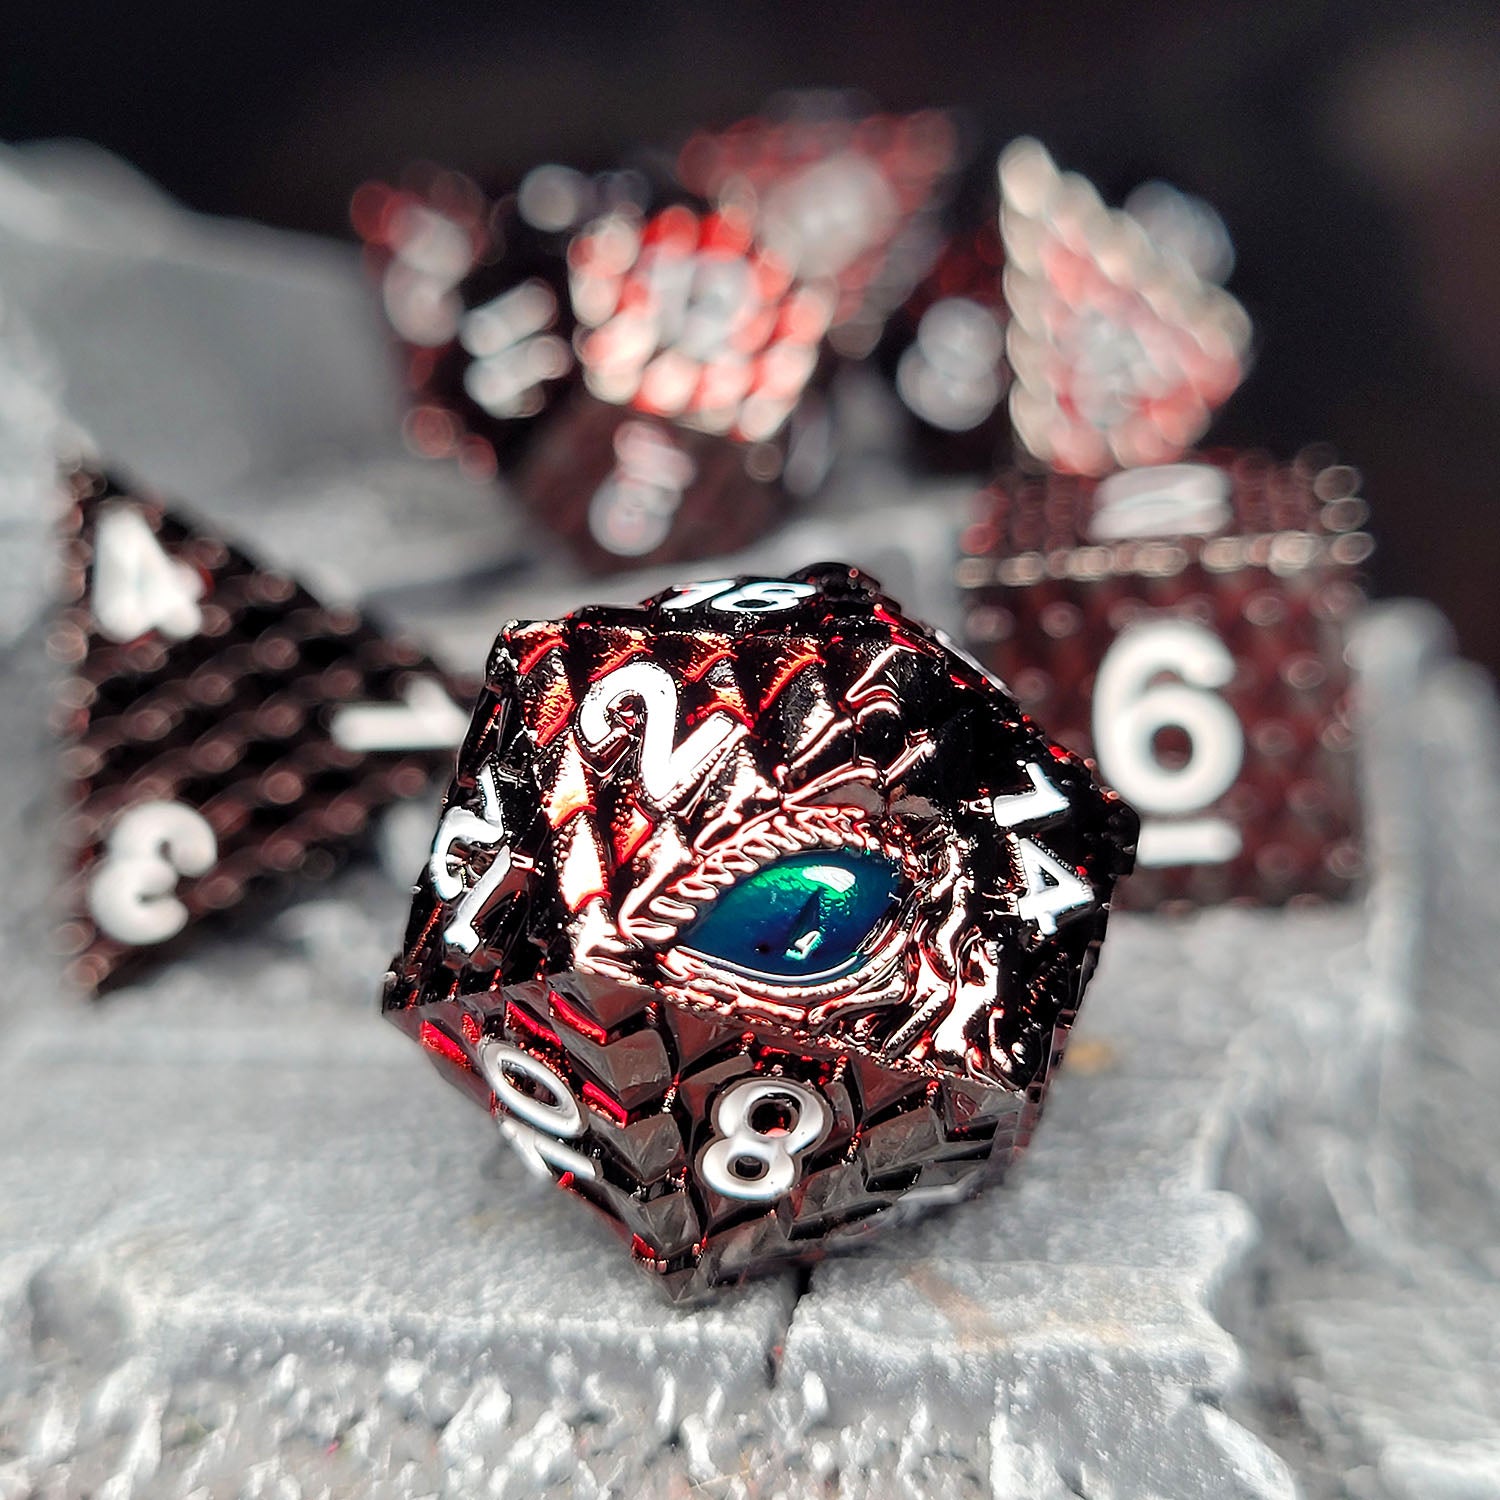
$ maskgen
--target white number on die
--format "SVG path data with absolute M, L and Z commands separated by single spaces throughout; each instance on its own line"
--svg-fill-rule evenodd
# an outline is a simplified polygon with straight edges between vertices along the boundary
M 1015 846 L 1026 890 L 1016 901 L 1016 913 L 1023 920 L 1034 923 L 1043 935 L 1051 936 L 1057 929 L 1057 919 L 1065 913 L 1093 905 L 1094 896 L 1091 886 L 1071 867 L 1029 837 L 1015 837 Z
M 726 612 L 765 613 L 789 608 L 818 592 L 813 585 L 785 580 L 757 580 L 735 587 L 733 579 L 720 579 L 685 586 L 675 598 L 665 601 L 660 607 L 664 610 L 683 610 L 710 602 L 713 609 Z
M 785 1079 L 763 1078 L 738 1082 L 719 1098 L 712 1113 L 712 1125 L 718 1137 L 702 1154 L 700 1172 L 707 1185 L 723 1196 L 750 1201 L 772 1201 L 788 1192 L 798 1180 L 797 1155 L 815 1145 L 831 1125 L 831 1113 L 821 1096 L 809 1087 Z
M 1058 916 L 1094 904 L 1093 889 L 1079 874 L 1033 839 L 1016 833 L 1020 827 L 1047 822 L 1068 811 L 1068 801 L 1049 779 L 1041 765 L 1034 762 L 1024 766 L 1031 787 L 1029 791 L 993 796 L 991 806 L 996 825 L 1008 832 L 1014 859 L 1019 865 L 1025 891 L 1016 899 L 1016 915 L 1023 920 L 1034 923 L 1042 934 L 1049 936 L 1056 932 Z
M 1143 824 L 1137 858 L 1143 866 L 1221 862 L 1234 856 L 1242 846 L 1239 831 L 1225 818 L 1202 815 L 1234 784 L 1244 760 L 1244 732 L 1234 712 L 1216 690 L 1232 681 L 1236 664 L 1221 640 L 1207 628 L 1189 620 L 1167 619 L 1138 624 L 1123 632 L 1109 649 L 1097 676 L 1093 699 L 1093 741 L 1104 778 L 1149 818 Z M 1187 736 L 1190 748 L 1181 764 L 1164 764 L 1156 750 L 1156 735 L 1172 728 Z
M 470 397 L 487 412 L 502 419 L 532 416 L 545 405 L 544 383 L 562 378 L 572 369 L 573 357 L 567 342 L 552 332 L 558 311 L 556 296 L 543 280 L 530 279 L 463 315 L 458 325 L 460 343 L 475 359 L 463 373 L 463 386 Z
M 483 799 L 482 814 L 463 807 L 449 807 L 441 820 L 428 864 L 435 892 L 442 900 L 459 902 L 443 935 L 446 942 L 466 953 L 473 953 L 480 941 L 475 923 L 512 867 L 493 769 L 488 765 L 479 773 L 478 782 Z M 464 880 L 469 867 L 461 856 L 455 861 L 455 845 L 486 847 L 495 849 L 491 862 L 470 887 Z
M 132 506 L 114 505 L 101 510 L 95 532 L 91 608 L 98 631 L 108 639 L 126 643 L 154 629 L 170 639 L 179 640 L 193 636 L 202 628 L 203 616 L 198 602 L 203 590 L 203 579 L 194 569 L 168 556 L 142 514 Z
M 509 1116 L 500 1122 L 501 1130 L 531 1171 L 550 1180 L 549 1166 L 588 1180 L 598 1175 L 593 1161 L 562 1142 L 582 1136 L 586 1126 L 581 1109 L 567 1084 L 545 1063 L 511 1044 L 492 1039 L 482 1047 L 479 1058 L 483 1075 Z M 532 1093 L 522 1087 L 522 1082 L 530 1086 Z
M 998 826 L 1007 829 L 1047 820 L 1067 810 L 1068 805 L 1066 799 L 1049 780 L 1041 766 L 1036 763 L 1028 763 L 1025 768 L 1032 789 L 1027 792 L 994 796 L 992 800 L 993 815 Z
M 694 786 L 715 759 L 745 731 L 736 718 L 716 709 L 679 743 L 676 739 L 679 713 L 677 688 L 669 672 L 652 662 L 637 660 L 615 669 L 596 682 L 584 699 L 578 714 L 578 733 L 585 746 L 594 752 L 607 751 L 639 728 L 639 773 L 643 792 L 661 810 L 673 806 Z M 643 723 L 630 726 L 620 710 L 632 699 L 640 704 Z
M 113 826 L 89 884 L 87 900 L 91 914 L 100 931 L 118 941 L 139 947 L 167 941 L 185 926 L 190 912 L 174 893 L 180 878 L 205 874 L 218 859 L 217 841 L 212 827 L 200 813 L 178 802 L 154 801 L 137 804 L 121 815 Z
M 910 410 L 929 423 L 945 431 L 966 432 L 980 425 L 993 413 L 1003 393 L 1002 364 L 1005 334 L 995 313 L 968 298 L 954 297 L 939 300 L 927 309 L 919 322 L 916 338 L 899 358 L 896 374 L 897 391 Z

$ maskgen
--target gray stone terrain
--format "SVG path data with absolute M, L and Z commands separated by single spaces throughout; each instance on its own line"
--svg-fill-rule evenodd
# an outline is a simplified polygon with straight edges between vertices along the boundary
M 45 729 L 47 528 L 54 456 L 81 424 L 98 444 L 328 591 L 383 602 L 455 666 L 475 668 L 500 618 L 644 592 L 641 579 L 582 584 L 491 493 L 400 454 L 375 331 L 350 254 L 263 230 L 188 221 L 113 164 L 75 153 L 0 159 L 0 765 L 0 880 L 0 1498 L 483 1496 L 1185 1500 L 1198 1496 L 1472 1500 L 1500 1495 L 1500 1023 L 1500 721 L 1489 685 L 1448 655 L 1440 622 L 1419 605 L 1373 610 L 1358 640 L 1371 888 L 1348 908 L 1119 918 L 1035 1147 L 1009 1183 L 799 1276 L 764 1281 L 694 1312 L 670 1309 L 580 1205 L 534 1182 L 373 1007 L 428 829 L 420 809 L 388 822 L 382 854 L 275 916 L 238 925 L 97 1007 L 63 991 L 47 942 L 54 751 Z M 961 490 L 910 499 L 868 458 L 845 465 L 826 508 L 758 549 L 755 567 L 841 553 L 871 564 L 914 609 L 951 624 L 946 536 Z M 859 486 L 874 485 L 881 517 L 844 522 Z

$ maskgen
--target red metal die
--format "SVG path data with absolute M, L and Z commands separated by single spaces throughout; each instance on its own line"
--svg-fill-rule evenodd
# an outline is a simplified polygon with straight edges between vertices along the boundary
M 1122 471 L 1102 481 L 1054 474 L 1005 474 L 977 498 L 958 567 L 968 644 L 1072 750 L 1096 758 L 1102 778 L 1131 801 L 1143 817 L 1136 874 L 1120 888 L 1123 903 L 1138 907 L 1240 900 L 1271 904 L 1346 894 L 1361 874 L 1349 675 L 1345 654 L 1348 625 L 1364 600 L 1359 571 L 1371 549 L 1355 472 L 1311 450 L 1288 465 L 1251 454 L 1206 453 L 1169 466 Z
M 929 266 L 940 244 L 935 220 L 962 159 L 955 122 L 942 111 L 861 115 L 851 100 L 837 96 L 791 94 L 775 110 L 717 131 L 695 133 L 679 154 L 678 175 L 689 190 L 712 202 L 738 206 L 754 215 L 757 239 L 804 279 L 831 279 L 838 291 L 831 331 L 831 344 L 840 355 L 861 359 L 873 350 L 889 317 Z
M 1115 468 L 1160 465 L 1175 459 L 1203 437 L 1213 414 L 1244 378 L 1251 332 L 1249 320 L 1239 303 L 1126 212 L 1108 209 L 1092 186 L 1078 174 L 1061 174 L 1040 143 L 1026 138 L 1011 143 L 999 158 L 1000 226 L 1006 252 L 1007 354 L 1013 377 L 1009 402 L 1016 437 L 1038 463 L 1063 471 L 1100 476 Z
M 518 492 L 543 520 L 573 541 L 582 560 L 602 570 L 722 552 L 752 540 L 782 516 L 793 495 L 816 487 L 830 459 L 829 427 L 822 396 L 809 387 L 826 372 L 825 339 L 835 301 L 831 284 L 797 281 L 783 262 L 754 241 L 748 216 L 736 210 L 701 212 L 677 203 L 646 219 L 624 210 L 597 220 L 573 240 L 568 251 L 569 295 L 578 326 L 573 338 L 584 388 L 537 443 L 516 477 Z
M 337 857 L 362 840 L 375 813 L 397 798 L 418 794 L 449 767 L 465 721 L 466 694 L 410 643 L 383 635 L 351 608 L 325 608 L 289 576 L 257 566 L 236 549 L 174 513 L 148 491 L 83 470 L 72 475 L 63 539 L 65 607 L 49 638 L 49 652 L 69 669 L 53 713 L 68 784 L 61 836 L 66 862 L 62 942 L 73 981 L 93 991 L 155 956 L 176 950 L 199 919 L 239 906 L 249 895 L 332 871 Z
M 784 516 L 791 502 L 790 490 L 808 473 L 820 474 L 828 449 L 828 414 L 820 396 L 805 399 L 775 440 L 748 444 L 693 431 L 658 417 L 645 416 L 579 392 L 537 441 L 519 477 L 517 485 L 529 505 L 569 542 L 579 559 L 592 569 L 607 573 L 629 564 L 687 559 L 745 547 Z
M 827 564 L 784 579 L 728 578 L 670 588 L 637 608 L 591 608 L 502 631 L 382 1004 L 392 1020 L 423 1045 L 444 1074 L 488 1110 L 535 1170 L 599 1208 L 675 1298 L 757 1271 L 810 1260 L 903 1206 L 953 1201 L 1000 1174 L 1029 1135 L 1103 937 L 1112 885 L 1130 863 L 1135 815 L 1063 748 L 1049 741 L 969 659 L 900 610 L 857 570 Z
M 356 193 L 351 210 L 389 321 L 403 348 L 407 385 L 414 401 L 404 428 L 409 446 L 426 457 L 455 458 L 470 472 L 484 477 L 521 454 L 537 422 L 580 377 L 572 342 L 577 325 L 569 293 L 569 245 L 584 225 L 635 212 L 648 201 L 652 188 L 633 170 L 586 174 L 556 163 L 533 168 L 513 189 L 490 195 L 461 174 L 431 168 L 413 169 L 397 188 L 369 182 Z
M 831 425 L 818 387 L 830 369 L 827 338 L 840 293 L 831 278 L 804 276 L 755 238 L 752 216 L 737 205 L 715 210 L 652 190 L 638 172 L 585 176 L 559 166 L 540 167 L 491 206 L 449 187 L 443 196 L 367 188 L 356 201 L 356 218 L 374 239 L 387 310 L 407 344 L 408 376 L 416 400 L 405 425 L 410 444 L 429 457 L 456 457 L 473 473 L 507 472 L 523 504 L 575 544 L 583 561 L 601 570 L 714 553 L 750 540 L 776 522 L 792 499 L 817 487 L 831 462 Z

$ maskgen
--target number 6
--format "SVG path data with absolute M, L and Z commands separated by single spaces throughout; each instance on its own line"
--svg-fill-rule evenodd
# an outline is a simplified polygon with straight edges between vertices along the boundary
M 1231 682 L 1236 664 L 1221 640 L 1205 627 L 1185 620 L 1164 620 L 1138 625 L 1122 633 L 1106 655 L 1096 681 L 1093 702 L 1094 742 L 1103 776 L 1142 811 L 1157 816 L 1143 822 L 1137 860 L 1143 866 L 1220 863 L 1235 856 L 1242 846 L 1239 831 L 1226 818 L 1199 816 L 1234 784 L 1244 760 L 1244 733 L 1234 711 L 1214 690 Z M 1167 766 L 1156 756 L 1155 736 L 1170 727 L 1187 734 L 1191 748 L 1185 763 Z M 1177 677 L 1177 683 L 1154 681 L 1164 673 Z

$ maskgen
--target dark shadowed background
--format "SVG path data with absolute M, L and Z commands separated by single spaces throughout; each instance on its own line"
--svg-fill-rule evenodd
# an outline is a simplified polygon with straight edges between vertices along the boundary
M 1231 287 L 1257 320 L 1257 366 L 1214 428 L 1215 440 L 1261 444 L 1282 453 L 1324 438 L 1364 471 L 1379 540 L 1379 591 L 1428 595 L 1450 614 L 1467 653 L 1500 668 L 1500 493 L 1500 24 L 1493 4 L 1200 4 L 1023 6 L 866 0 L 861 5 L 572 4 L 523 8 L 455 3 L 161 3 L 111 8 L 11 0 L 0 50 L 0 140 L 80 136 L 119 153 L 193 208 L 346 237 L 348 194 L 364 177 L 390 175 L 415 156 L 500 176 L 550 157 L 600 159 L 639 141 L 672 143 L 697 124 L 724 124 L 749 112 L 773 89 L 808 86 L 859 87 L 888 108 L 959 105 L 991 147 L 1025 131 L 1042 137 L 1062 165 L 1087 172 L 1111 201 L 1153 175 L 1210 199 L 1227 220 L 1239 254 Z

